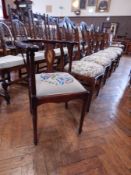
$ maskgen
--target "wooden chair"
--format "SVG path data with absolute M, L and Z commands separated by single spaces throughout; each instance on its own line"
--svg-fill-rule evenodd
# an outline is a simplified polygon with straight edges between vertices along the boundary
M 27 47 L 20 43 L 17 43 L 17 46 L 23 48 L 27 48 L 27 63 L 28 67 L 29 85 L 29 93 L 30 105 L 30 109 L 32 116 L 33 123 L 34 139 L 34 143 L 36 146 L 38 142 L 37 133 L 37 110 L 38 106 L 43 104 L 46 103 L 52 103 L 67 102 L 71 100 L 80 99 L 84 102 L 83 103 L 80 121 L 79 128 L 79 133 L 81 133 L 86 109 L 87 105 L 88 97 L 88 91 L 72 76 L 68 73 L 62 72 L 53 72 L 53 63 L 55 59 L 55 53 L 53 49 L 55 43 L 56 44 L 61 44 L 61 52 L 62 50 L 62 44 L 68 44 L 70 57 L 71 58 L 72 49 L 73 47 L 73 43 L 68 42 L 56 41 L 46 41 L 40 41 L 46 43 L 45 54 L 45 55 L 47 63 L 47 72 L 45 73 L 39 74 L 35 74 L 34 57 L 34 51 L 37 51 L 38 48 L 34 46 L 35 47 Z
M 14 72 L 17 73 L 22 69 L 25 68 L 24 62 L 24 58 L 20 55 L 16 55 L 18 52 L 18 48 L 16 48 L 14 39 L 11 32 L 10 28 L 3 22 L 0 22 L 0 39 L 1 47 L 3 51 L 3 55 L 0 58 L 0 74 L 1 78 L 0 80 L 2 83 L 3 92 L 1 94 L 5 99 L 8 105 L 10 102 L 10 96 L 8 92 L 8 87 L 12 84 L 24 79 L 21 77 L 17 78 L 19 79 L 12 80 L 11 73 L 12 71 L 16 71 Z M 25 80 L 25 77 L 24 78 Z
M 89 62 L 81 61 L 79 45 L 80 43 L 79 44 L 78 33 L 78 28 L 75 26 L 72 27 L 72 23 L 69 22 L 71 21 L 66 19 L 65 23 L 63 26 L 65 29 L 67 38 L 73 41 L 77 41 L 78 42 L 77 47 L 78 47 L 77 51 L 77 55 L 76 57 L 76 52 L 75 50 L 75 54 L 73 57 L 73 61 L 72 59 L 71 65 L 72 65 L 70 69 L 71 74 L 86 86 L 90 93 L 89 100 L 89 105 L 87 111 L 89 111 L 90 106 L 95 89 L 96 87 L 96 96 L 97 94 L 98 96 L 101 85 L 101 84 L 105 71 L 104 67 L 98 64 L 93 62 Z M 65 70 L 68 70 L 69 66 L 69 64 L 66 64 L 65 66 Z M 73 34 L 72 32 L 73 30 Z
M 93 51 L 95 53 L 96 51 L 96 54 L 92 56 L 94 57 L 95 56 L 96 58 L 99 57 L 99 60 L 101 56 L 101 61 L 104 63 L 108 62 L 109 59 L 111 63 L 109 64 L 104 65 L 106 72 L 105 70 L 104 83 L 105 84 L 107 77 L 111 75 L 111 74 L 118 66 L 120 59 L 122 51 L 122 49 L 118 48 L 109 48 L 109 34 L 107 33 L 100 33 L 96 32 L 95 31 L 94 36 L 95 43 Z M 104 51 L 101 51 L 102 50 Z
M 90 34 L 88 30 L 90 30 L 86 23 L 84 22 L 81 23 L 81 28 L 82 34 L 85 39 L 86 39 L 88 40 L 84 42 L 89 44 L 88 45 L 86 48 L 87 48 L 87 52 L 86 52 L 87 54 L 91 53 L 95 53 L 97 54 L 90 54 L 89 56 L 85 56 L 80 60 L 88 62 L 93 62 L 98 64 L 104 67 L 105 69 L 105 73 L 103 79 L 104 85 L 106 81 L 110 70 L 111 68 L 111 61 L 110 59 L 103 56 L 96 55 L 98 54 L 96 53 L 100 50 L 101 40 L 102 40 L 101 38 L 101 34 L 98 32 L 90 31 Z M 97 95 L 99 93 L 98 91 Z

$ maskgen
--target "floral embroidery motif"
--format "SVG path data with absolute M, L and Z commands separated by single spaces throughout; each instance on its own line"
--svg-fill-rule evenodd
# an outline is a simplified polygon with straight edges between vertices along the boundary
M 103 66 L 107 66 L 107 65 L 111 64 L 111 60 L 103 56 L 100 56 L 96 54 L 97 55 L 93 55 L 82 58 L 82 61 L 85 61 L 94 62 Z
M 104 68 L 104 67 L 94 62 L 78 61 L 73 61 L 72 64 L 72 72 L 78 74 L 91 77 L 97 77 L 95 76 L 103 74 L 105 69 Z M 68 70 L 69 65 L 68 63 L 65 67 L 65 70 Z
M 73 77 L 69 76 L 66 74 L 61 74 L 57 73 L 53 74 L 47 73 L 46 74 L 42 73 L 41 75 L 40 73 L 41 81 L 47 82 L 46 83 L 58 86 L 59 85 L 63 86 L 63 85 L 72 83 L 73 81 Z

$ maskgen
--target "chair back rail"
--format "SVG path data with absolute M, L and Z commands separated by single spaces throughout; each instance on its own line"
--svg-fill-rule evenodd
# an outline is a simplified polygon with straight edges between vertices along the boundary
M 3 51 L 3 55 L 7 55 L 7 52 L 13 50 L 11 49 L 16 49 L 14 43 L 14 39 L 11 31 L 8 25 L 4 22 L 0 22 L 0 36 L 1 46 L 0 46 Z

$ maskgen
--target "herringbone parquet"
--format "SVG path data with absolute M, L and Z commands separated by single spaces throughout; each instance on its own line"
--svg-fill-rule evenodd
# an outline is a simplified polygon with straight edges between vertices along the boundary
M 118 68 L 107 81 L 105 86 L 101 88 L 100 95 L 92 102 L 90 113 L 87 114 L 84 124 L 83 132 L 79 137 L 77 134 L 77 130 L 79 119 L 80 102 L 78 101 L 70 102 L 68 111 L 64 108 L 64 104 L 47 104 L 39 107 L 39 120 L 38 124 L 39 130 L 39 142 L 38 146 L 33 146 L 32 135 L 32 126 L 31 117 L 29 111 L 28 93 L 27 88 L 20 85 L 13 85 L 10 89 L 11 99 L 11 103 L 8 107 L 5 102 L 1 97 L 0 102 L 0 175 L 131 175 L 131 110 L 131 90 L 128 86 L 128 75 L 131 68 L 131 57 L 123 57 Z

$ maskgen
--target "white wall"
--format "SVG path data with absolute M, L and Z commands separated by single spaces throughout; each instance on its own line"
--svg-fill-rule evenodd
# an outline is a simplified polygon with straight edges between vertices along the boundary
M 35 12 L 42 13 L 46 13 L 46 5 L 52 5 L 52 13 L 48 13 L 49 15 L 58 16 L 77 16 L 73 13 L 75 12 L 71 12 L 71 0 L 33 0 L 33 11 Z M 81 10 L 81 16 L 131 16 L 131 0 L 111 0 L 111 3 L 109 12 L 103 13 L 96 13 L 95 11 L 95 7 L 91 7 L 90 8 L 92 8 L 92 12 L 90 14 L 89 12 L 89 6 L 88 8 L 87 6 L 86 10 Z M 60 7 L 63 7 L 63 9 L 60 9 Z

